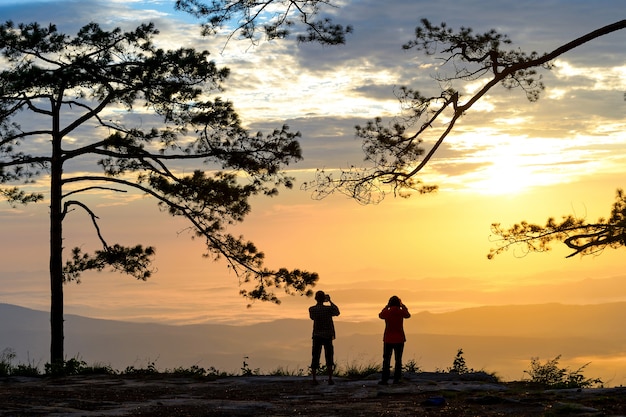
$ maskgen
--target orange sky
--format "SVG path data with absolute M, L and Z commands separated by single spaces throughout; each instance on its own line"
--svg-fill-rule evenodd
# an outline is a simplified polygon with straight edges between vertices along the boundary
M 355 321 L 371 319 L 392 293 L 399 295 L 416 310 L 445 311 L 477 305 L 544 302 L 587 303 L 626 300 L 626 287 L 608 279 L 623 274 L 621 252 L 609 249 L 600 256 L 564 259 L 569 252 L 557 244 L 551 253 L 517 257 L 514 252 L 505 253 L 490 261 L 485 257 L 493 245 L 489 239 L 489 225 L 496 220 L 506 224 L 524 219 L 541 223 L 549 215 L 584 212 L 591 219 L 606 215 L 613 200 L 614 184 L 607 179 L 603 185 L 594 180 L 559 186 L 559 193 L 548 187 L 517 195 L 478 196 L 470 194 L 441 192 L 435 195 L 385 201 L 378 206 L 362 206 L 343 198 L 316 201 L 299 191 L 257 204 L 248 222 L 238 229 L 265 251 L 269 266 L 299 267 L 320 273 L 319 288 L 334 294 L 335 301 L 342 306 L 342 320 Z M 239 289 L 236 277 L 229 274 L 223 263 L 213 263 L 201 257 L 203 245 L 180 233 L 184 224 L 173 222 L 166 214 L 158 213 L 148 199 L 125 206 L 115 206 L 100 212 L 107 236 L 116 236 L 121 242 L 151 244 L 157 247 L 157 273 L 146 283 L 112 273 L 88 273 L 80 284 L 66 286 L 66 312 L 94 317 L 184 323 L 204 321 L 238 323 L 302 316 L 312 300 L 285 296 L 280 307 L 257 302 L 250 310 L 237 294 Z M 45 310 L 48 302 L 45 270 L 46 266 L 45 247 L 26 252 L 16 245 L 4 253 L 16 260 L 25 260 L 6 269 L 14 280 L 4 291 L 3 301 Z M 587 299 L 559 288 L 588 279 L 594 280 L 598 289 L 610 282 L 612 290 Z M 68 224 L 72 241 L 94 242 L 83 224 L 78 221 Z M 46 230 L 42 228 L 35 239 L 46 240 Z

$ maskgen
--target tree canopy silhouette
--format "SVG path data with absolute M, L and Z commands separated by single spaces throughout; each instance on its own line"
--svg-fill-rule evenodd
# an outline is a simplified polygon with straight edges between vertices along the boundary
M 562 242 L 573 251 L 568 256 L 597 254 L 607 248 L 615 248 L 626 246 L 626 195 L 621 188 L 616 191 L 616 199 L 608 218 L 600 218 L 594 223 L 589 223 L 585 218 L 577 218 L 571 215 L 563 216 L 559 223 L 553 218 L 549 218 L 544 226 L 523 221 L 504 230 L 499 223 L 492 224 L 492 233 L 497 237 L 495 241 L 499 247 L 491 249 L 487 258 L 491 259 L 496 255 L 515 247 L 521 247 L 525 253 L 550 251 L 550 244 L 555 241 Z
M 476 33 L 470 28 L 461 27 L 457 32 L 444 23 L 436 25 L 423 18 L 415 33 L 415 38 L 403 45 L 405 50 L 416 50 L 439 58 L 441 64 L 435 80 L 443 87 L 438 95 L 426 95 L 409 87 L 401 87 L 397 93 L 405 111 L 390 123 L 385 123 L 380 117 L 356 128 L 356 136 L 361 139 L 364 153 L 364 164 L 351 166 L 341 170 L 338 175 L 323 169 L 317 171 L 316 178 L 305 184 L 304 188 L 313 192 L 314 196 L 321 198 L 333 193 L 342 193 L 364 204 L 381 201 L 388 192 L 405 196 L 408 192 L 431 193 L 437 189 L 437 185 L 424 184 L 419 175 L 463 116 L 468 114 L 472 107 L 494 87 L 500 85 L 507 89 L 521 89 L 530 101 L 536 101 L 544 87 L 539 70 L 552 68 L 552 60 L 590 41 L 622 29 L 626 28 L 626 19 L 616 22 L 593 31 L 542 55 L 536 52 L 527 53 L 518 49 L 505 49 L 512 43 L 508 36 L 493 30 L 483 33 Z M 454 82 L 474 82 L 483 79 L 482 87 L 474 94 L 466 97 L 453 87 Z M 423 145 L 426 137 L 434 144 L 427 152 Z
M 83 198 L 95 192 L 137 192 L 154 198 L 160 207 L 171 215 L 186 219 L 194 236 L 204 240 L 208 256 L 225 259 L 243 283 L 241 294 L 247 298 L 280 302 L 273 291 L 277 289 L 309 295 L 318 278 L 317 273 L 285 268 L 271 270 L 264 266 L 264 254 L 251 242 L 227 232 L 228 226 L 242 221 L 250 209 L 249 199 L 256 195 L 274 196 L 282 186 L 292 188 L 292 178 L 284 173 L 285 166 L 301 159 L 299 135 L 282 126 L 267 134 L 249 132 L 243 128 L 232 103 L 216 98 L 221 83 L 229 74 L 228 68 L 217 68 L 207 52 L 186 48 L 162 51 L 152 43 L 159 31 L 151 24 L 144 24 L 131 31 L 104 30 L 95 22 L 82 27 L 74 37 L 60 33 L 54 25 L 18 24 L 9 21 L 0 25 L 0 48 L 4 61 L 0 75 L 0 195 L 14 205 L 45 201 L 50 207 L 51 360 L 52 364 L 63 362 L 63 283 L 79 280 L 82 272 L 109 268 L 143 280 L 151 276 L 154 247 L 128 246 L 110 243 L 100 228 L 96 211 Z M 76 209 L 87 213 L 102 247 L 93 253 L 84 253 L 81 248 L 73 248 L 68 260 L 63 253 L 63 222 Z M 46 181 L 50 188 L 45 194 L 29 188 L 34 180 Z M 141 117 L 125 117 L 140 112 Z
M 259 40 L 260 33 L 265 35 L 268 40 L 286 37 L 295 31 L 299 42 L 316 42 L 329 45 L 345 44 L 345 36 L 352 31 L 352 27 L 334 23 L 330 17 L 319 18 L 320 9 L 336 7 L 328 0 L 260 0 L 256 1 L 242 0 L 177 0 L 175 4 L 176 8 L 191 14 L 202 21 L 203 33 L 207 35 L 215 34 L 225 26 L 230 38 L 236 36 L 247 39 L 255 43 Z

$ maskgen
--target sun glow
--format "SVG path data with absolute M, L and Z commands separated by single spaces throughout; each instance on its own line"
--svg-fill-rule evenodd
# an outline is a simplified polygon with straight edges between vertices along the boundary
M 518 160 L 512 159 L 509 161 L 500 161 L 490 166 L 482 172 L 485 178 L 475 183 L 472 188 L 482 193 L 493 194 L 510 194 L 519 192 L 531 185 L 527 178 L 531 175 L 520 165 Z
M 448 174 L 448 180 L 462 190 L 486 195 L 516 194 L 524 191 L 532 187 L 549 185 L 562 180 L 571 173 L 563 165 L 559 141 L 542 138 L 514 137 L 503 135 L 497 135 L 496 131 L 467 134 L 459 141 L 455 142 L 455 148 L 462 149 L 467 153 L 468 149 L 473 149 L 470 160 L 476 168 L 454 176 Z

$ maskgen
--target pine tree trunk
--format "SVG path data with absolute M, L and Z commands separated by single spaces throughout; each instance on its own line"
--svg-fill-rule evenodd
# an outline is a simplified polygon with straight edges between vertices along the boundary
M 61 144 L 61 138 L 59 134 L 58 118 L 54 118 L 53 127 L 54 131 L 52 145 L 51 181 L 50 212 L 50 265 L 49 265 L 51 292 L 50 322 L 51 328 L 50 365 L 62 364 L 64 360 L 64 310 L 63 287 L 63 244 L 62 223 L 63 219 L 62 204 L 62 178 L 63 168 Z

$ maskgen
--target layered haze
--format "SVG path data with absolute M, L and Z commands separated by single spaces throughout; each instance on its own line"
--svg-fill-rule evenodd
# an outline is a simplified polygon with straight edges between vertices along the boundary
M 586 378 L 600 378 L 606 386 L 622 386 L 625 381 L 626 363 L 623 358 L 626 348 L 626 337 L 614 331 L 614 317 L 626 315 L 626 303 L 576 306 L 552 303 L 531 305 L 478 307 L 447 313 L 418 312 L 405 322 L 407 337 L 404 355 L 405 363 L 412 361 L 422 372 L 448 371 L 458 350 L 462 349 L 468 368 L 493 373 L 506 382 L 528 379 L 531 359 L 537 359 L 542 363 L 560 356 L 558 366 L 573 371 L 580 369 Z M 297 319 L 281 319 L 265 323 L 245 325 L 206 324 L 175 326 L 152 323 L 136 323 L 92 319 L 68 314 L 66 318 L 66 350 L 68 355 L 93 365 L 108 365 L 121 372 L 127 368 L 144 369 L 151 366 L 160 371 L 196 366 L 239 375 L 245 369 L 265 374 L 277 371 L 307 374 L 310 360 L 311 320 Z M 379 365 L 382 352 L 382 321 L 347 322 L 340 317 L 336 319 L 335 361 L 340 370 Z M 12 351 L 21 352 L 14 361 L 42 367 L 46 360 L 46 344 L 47 313 L 0 303 L 0 314 L 20 317 L 13 321 L 0 323 L 0 332 L 12 342 Z

